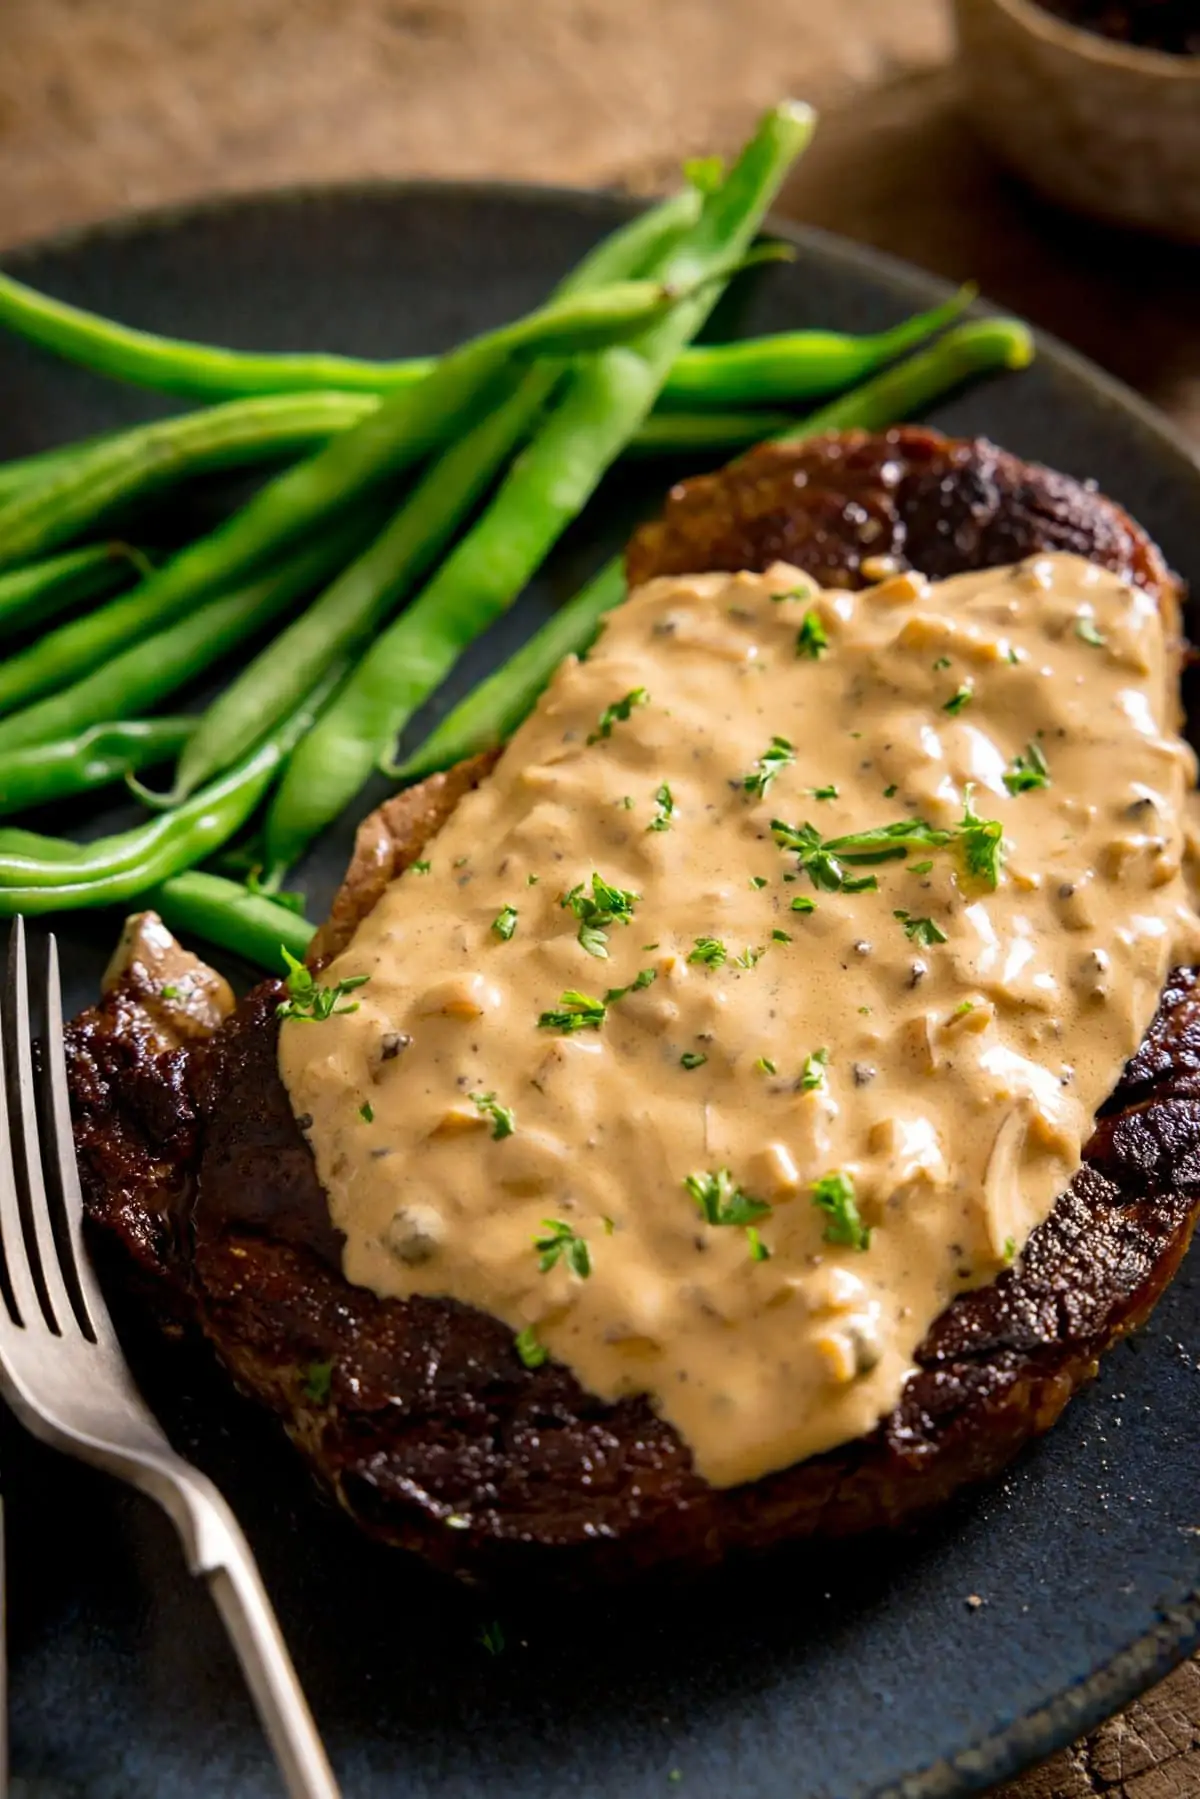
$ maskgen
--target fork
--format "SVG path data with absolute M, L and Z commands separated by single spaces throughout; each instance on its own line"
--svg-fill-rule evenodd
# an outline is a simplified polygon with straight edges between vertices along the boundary
M 174 1451 L 137 1389 L 81 1239 L 82 1202 L 69 1111 L 57 946 L 50 936 L 41 983 L 32 981 L 46 1018 L 43 1052 L 35 1066 L 30 1015 L 30 974 L 23 921 L 16 918 L 10 939 L 8 969 L 0 1017 L 0 1388 L 19 1421 L 39 1440 L 125 1480 L 158 1502 L 176 1526 L 191 1574 L 204 1577 L 232 1642 L 291 1799 L 337 1799 L 337 1787 L 249 1546 L 226 1501 L 208 1478 Z

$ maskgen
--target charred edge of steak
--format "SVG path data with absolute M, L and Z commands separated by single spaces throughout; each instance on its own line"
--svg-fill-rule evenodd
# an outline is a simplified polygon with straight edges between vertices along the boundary
M 952 440 L 924 427 L 902 426 L 882 434 L 835 432 L 792 444 L 764 444 L 716 474 L 697 477 L 673 487 L 660 516 L 641 527 L 631 539 L 625 562 L 631 586 L 658 575 L 714 570 L 764 569 L 777 559 L 795 564 L 826 587 L 860 587 L 864 560 L 884 556 L 939 580 L 966 570 L 1017 563 L 1034 552 L 1071 551 L 1139 584 L 1172 607 L 1171 629 L 1179 590 L 1155 545 L 1119 506 L 1069 476 L 1023 461 L 984 440 Z
M 731 1549 L 899 1523 L 1000 1469 L 1030 1437 L 1049 1427 L 1111 1342 L 1145 1318 L 1177 1268 L 1200 1203 L 1200 1008 L 1194 972 L 1174 972 L 1149 1033 L 1100 1117 L 1082 1169 L 1012 1271 L 950 1305 L 930 1330 L 897 1409 L 868 1437 L 738 1489 L 712 1490 L 696 1474 L 681 1439 L 640 1399 L 609 1406 L 583 1391 L 564 1367 L 523 1368 L 501 1323 L 448 1300 L 382 1300 L 341 1277 L 339 1240 L 275 1066 L 277 986 L 257 989 L 207 1047 L 188 1052 L 162 1042 L 134 995 L 114 993 L 69 1030 L 72 1087 L 88 1216 L 134 1263 L 148 1290 L 165 1288 L 203 1330 L 240 1385 L 276 1412 L 322 1478 L 366 1530 L 458 1572 L 581 1580 L 714 1562 Z M 630 578 L 710 567 L 763 567 L 782 556 L 831 585 L 857 585 L 864 555 L 890 555 L 936 577 L 1057 548 L 1088 555 L 1173 603 L 1175 591 L 1155 548 L 1121 510 L 1086 488 L 980 443 L 953 443 L 918 428 L 869 438 L 857 433 L 753 453 L 722 475 L 684 485 L 630 547 Z M 314 950 L 317 961 L 331 956 L 494 760 L 484 756 L 397 796 L 361 827 L 350 872 Z

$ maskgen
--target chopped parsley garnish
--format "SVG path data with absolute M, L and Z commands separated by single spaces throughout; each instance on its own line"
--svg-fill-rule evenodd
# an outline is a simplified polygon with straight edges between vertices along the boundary
M 662 832 L 669 829 L 676 810 L 676 806 L 669 786 L 665 782 L 656 791 L 654 798 L 658 810 L 655 818 L 647 827 L 647 831 Z
M 1010 1267 L 1015 1260 L 1017 1251 L 1016 1239 L 1012 1236 L 1008 1236 L 1005 1241 L 1003 1255 L 1004 1265 Z
M 278 1006 L 278 1017 L 309 1021 L 323 1021 L 335 1014 L 353 1013 L 359 1009 L 359 1002 L 343 1003 L 348 995 L 368 982 L 370 975 L 344 977 L 331 987 L 322 985 L 308 968 L 281 946 L 282 955 L 289 971 L 286 981 L 289 997 Z
M 706 1064 L 708 1058 L 705 1054 L 697 1052 L 684 1052 L 680 1057 L 680 1063 L 683 1068 L 690 1071 L 698 1068 Z
M 748 1226 L 746 1233 L 752 1261 L 760 1262 L 770 1259 L 770 1250 L 762 1240 L 758 1231 L 754 1226 Z
M 828 1062 L 828 1049 L 820 1048 L 806 1057 L 801 1072 L 799 1084 L 801 1091 L 812 1091 L 825 1087 L 825 1073 Z
M 826 653 L 829 647 L 828 635 L 819 616 L 813 609 L 805 614 L 797 634 L 796 643 L 796 655 L 816 660 Z
M 480 1630 L 478 1640 L 481 1646 L 487 1650 L 490 1655 L 497 1656 L 503 1652 L 505 1645 L 504 1633 L 501 1624 L 496 1620 L 482 1626 Z
M 373 1107 L 369 1101 L 364 1101 L 359 1108 L 359 1117 L 366 1123 L 373 1123 L 375 1115 Z
M 734 958 L 735 965 L 744 969 L 754 968 L 765 952 L 763 948 L 751 947 L 747 946 L 739 955 Z
M 957 716 L 972 700 L 974 693 L 973 685 L 968 681 L 964 681 L 955 692 L 943 705 L 942 709 L 952 716 Z
M 607 930 L 614 922 L 629 923 L 640 895 L 613 887 L 597 873 L 592 875 L 592 892 L 588 896 L 581 882 L 559 902 L 565 908 L 569 908 L 580 922 L 578 941 L 588 954 L 601 959 L 608 958 Z
M 923 875 L 929 873 L 933 867 L 933 862 L 929 858 L 918 863 L 910 865 L 909 872 L 916 875 Z
M 777 1067 L 774 1061 L 767 1057 L 761 1056 L 754 1062 L 754 1068 L 759 1072 L 772 1076 L 777 1073 Z
M 765 796 L 771 783 L 781 771 L 795 761 L 795 751 L 790 742 L 784 738 L 774 734 L 768 748 L 756 762 L 751 772 L 742 777 L 741 785 L 745 791 L 760 798 Z
M 412 862 L 409 866 L 412 871 L 418 874 L 426 874 L 430 872 L 431 864 L 430 860 L 417 860 Z
M 616 1003 L 632 991 L 641 991 L 651 985 L 657 978 L 657 969 L 645 968 L 639 972 L 631 983 L 622 987 L 609 989 L 605 995 L 604 1005 Z
M 715 1171 L 690 1174 L 684 1179 L 684 1186 L 696 1202 L 702 1216 L 707 1223 L 714 1226 L 748 1226 L 771 1215 L 772 1208 L 765 1202 L 746 1194 L 734 1181 L 729 1168 L 722 1168 Z
M 804 601 L 812 598 L 816 590 L 812 583 L 805 581 L 786 591 L 771 596 L 773 601 L 778 602 L 789 600 Z
M 790 909 L 794 912 L 802 914 L 810 914 L 816 910 L 816 902 L 807 896 L 802 895 L 792 898 Z
M 611 703 L 604 708 L 599 717 L 596 730 L 590 733 L 586 741 L 589 746 L 600 740 L 610 738 L 615 723 L 628 721 L 634 708 L 646 704 L 649 696 L 645 687 L 639 686 L 631 690 L 620 699 Z
M 830 784 L 825 786 L 807 790 L 812 797 L 819 801 L 831 801 L 837 799 L 839 795 L 839 791 L 836 785 Z
M 533 1326 L 527 1326 L 516 1335 L 514 1345 L 520 1359 L 528 1369 L 537 1369 L 547 1360 L 549 1351 L 539 1341 Z
M 540 877 L 535 873 L 531 873 L 527 874 L 526 881 L 527 886 L 532 886 L 538 884 Z
M 710 937 L 700 937 L 695 940 L 693 948 L 687 958 L 689 964 L 696 963 L 714 967 L 722 965 L 727 959 L 727 948 L 723 941 Z
M 968 873 L 985 881 L 992 889 L 998 885 L 999 873 L 1003 863 L 1003 829 L 1000 821 L 980 819 L 973 809 L 972 800 L 973 786 L 968 783 L 964 791 L 964 811 L 956 835 Z
M 605 1021 L 607 1003 L 575 990 L 565 990 L 561 997 L 558 1008 L 541 1013 L 538 1020 L 538 1028 L 555 1029 L 568 1034 L 587 1029 L 599 1030 Z
M 330 1396 L 332 1375 L 334 1363 L 330 1360 L 310 1363 L 303 1374 L 302 1387 L 305 1396 L 319 1404 L 325 1404 Z
M 950 840 L 952 833 L 935 829 L 919 818 L 898 820 L 889 825 L 827 839 L 809 822 L 796 826 L 777 819 L 771 821 L 772 833 L 780 847 L 797 855 L 799 867 L 806 871 L 815 887 L 829 891 L 857 892 L 877 886 L 875 877 L 856 878 L 846 875 L 846 865 L 877 864 L 906 857 L 911 846 L 941 846 Z
M 772 930 L 771 936 L 772 942 L 789 943 L 793 940 L 788 933 L 780 929 L 776 928 Z
M 853 1179 L 843 1171 L 838 1170 L 825 1175 L 813 1183 L 810 1190 L 813 1204 L 827 1216 L 823 1236 L 827 1242 L 865 1250 L 869 1247 L 870 1229 L 864 1225 L 858 1209 Z
M 969 998 L 963 1000 L 954 1010 L 951 1014 L 951 1018 L 957 1018 L 965 1015 L 971 1012 L 975 1009 L 975 1002 Z
M 893 798 L 898 790 L 897 784 L 893 783 L 884 789 L 883 796 L 886 799 Z
M 1076 635 L 1087 644 L 1093 647 L 1104 647 L 1107 641 L 1105 634 L 1100 631 L 1093 618 L 1089 616 L 1078 618 L 1076 625 Z
M 947 941 L 947 935 L 932 918 L 925 916 L 913 916 L 905 909 L 896 909 L 892 915 L 903 923 L 904 931 L 909 940 L 916 942 L 925 947 L 932 947 Z
M 161 997 L 167 1000 L 174 1000 L 180 998 L 180 990 L 178 986 L 171 984 L 166 984 L 160 989 Z
M 1030 741 L 1024 754 L 1014 757 L 1011 766 L 1003 775 L 1003 783 L 1009 794 L 1015 796 L 1028 791 L 1046 787 L 1050 780 L 1048 767 L 1041 749 L 1035 741 Z
M 942 655 L 937 658 L 932 665 L 935 672 L 939 672 L 943 671 L 951 666 L 951 661 L 949 657 Z
M 754 890 L 760 890 L 768 885 L 767 877 L 757 876 L 750 877 L 749 884 Z
M 534 1239 L 534 1247 L 539 1255 L 539 1272 L 547 1273 L 562 1260 L 573 1274 L 582 1279 L 587 1278 L 591 1271 L 590 1255 L 586 1241 L 572 1226 L 562 1220 L 544 1219 L 542 1225 L 547 1234 Z
M 513 1111 L 499 1103 L 494 1092 L 477 1092 L 469 1095 L 479 1113 L 492 1121 L 492 1140 L 502 1140 L 512 1135 L 515 1129 L 515 1116 Z
M 516 907 L 511 904 L 505 904 L 492 923 L 491 929 L 496 936 L 504 941 L 510 940 L 513 936 L 517 927 L 518 911 Z

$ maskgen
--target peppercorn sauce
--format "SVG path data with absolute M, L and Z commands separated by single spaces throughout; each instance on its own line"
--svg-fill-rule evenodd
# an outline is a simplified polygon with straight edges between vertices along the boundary
M 503 1319 L 531 1366 L 548 1353 L 605 1401 L 642 1393 L 682 1435 L 702 1476 L 721 1487 L 749 1480 L 867 1432 L 894 1406 L 927 1328 L 958 1291 L 1000 1278 L 1078 1168 L 1094 1113 L 1146 1031 L 1169 967 L 1200 949 L 1182 869 L 1193 756 L 1177 736 L 1177 648 L 1149 595 L 1076 557 L 1059 555 L 937 583 L 895 574 L 860 592 L 817 591 L 796 568 L 651 580 L 610 616 L 590 656 L 566 662 L 493 771 L 365 919 L 320 983 L 368 975 L 324 1020 L 291 1017 L 280 1026 L 280 1068 L 344 1242 L 345 1276 L 382 1296 L 443 1295 Z

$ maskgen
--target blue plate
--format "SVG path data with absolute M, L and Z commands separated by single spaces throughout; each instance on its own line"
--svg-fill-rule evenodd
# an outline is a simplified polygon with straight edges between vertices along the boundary
M 1097 1382 L 999 1484 L 961 1500 L 918 1534 L 741 1564 L 685 1589 L 536 1603 L 521 1593 L 481 1599 L 363 1541 L 320 1499 L 272 1424 L 235 1398 L 198 1353 L 169 1353 L 129 1322 L 139 1373 L 176 1441 L 221 1483 L 246 1524 L 348 1797 L 659 1799 L 676 1788 L 688 1799 L 928 1799 L 972 1792 L 1046 1754 L 1159 1678 L 1200 1640 L 1200 1300 L 1193 1256 L 1141 1336 L 1110 1354 Z M 250 347 L 318 347 L 381 355 L 433 350 L 524 310 L 629 206 L 616 198 L 553 190 L 418 184 L 283 193 L 126 221 L 9 257 L 9 268 L 50 291 L 143 326 Z M 279 1787 L 215 1616 L 187 1576 L 169 1526 L 141 1499 L 32 1445 L 9 1425 L 0 1444 L 8 1518 L 13 1767 L 29 1793 L 131 1799 L 274 1795 Z M 1161 421 L 1132 395 L 1059 346 L 1046 342 L 1032 371 L 975 387 L 932 415 L 947 431 L 988 434 L 1012 450 L 1096 481 L 1144 523 L 1182 574 L 1200 582 L 1200 471 Z M 800 230 L 796 262 L 743 279 L 718 325 L 733 334 L 808 324 L 873 330 L 944 296 L 940 283 L 832 237 Z M 163 404 L 0 341 L 0 455 L 15 455 L 152 415 Z M 480 643 L 413 732 L 414 737 L 593 569 L 680 470 L 643 464 L 616 477 L 512 616 Z M 92 998 L 117 922 L 101 916 L 68 921 L 63 936 L 71 1006 Z M 346 818 L 303 870 L 314 908 L 326 903 L 344 862 L 355 820 Z M 196 530 L 230 501 L 217 484 L 152 516 L 155 534 Z M 498 1621 L 505 1649 L 491 1654 L 479 1633 Z M 105 829 L 118 813 L 78 820 Z

